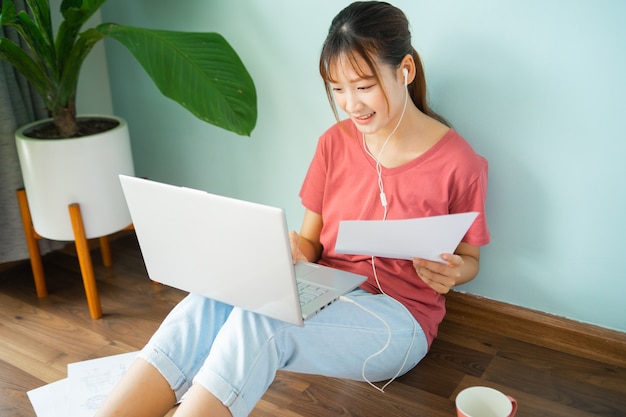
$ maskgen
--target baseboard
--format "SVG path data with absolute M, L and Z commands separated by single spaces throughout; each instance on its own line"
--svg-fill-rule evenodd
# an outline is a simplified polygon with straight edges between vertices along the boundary
M 467 326 L 496 328 L 501 329 L 503 335 L 537 345 L 587 358 L 609 364 L 626 367 L 626 333 L 616 331 L 517 306 L 512 305 L 465 293 L 453 291 L 446 295 L 447 303 L 447 314 L 445 319 Z

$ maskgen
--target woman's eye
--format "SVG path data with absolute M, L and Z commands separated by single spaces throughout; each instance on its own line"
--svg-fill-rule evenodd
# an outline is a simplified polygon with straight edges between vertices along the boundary
M 370 85 L 366 85 L 351 87 L 348 89 L 355 89 L 358 91 L 366 91 L 372 89 L 375 85 L 376 84 L 372 84 Z M 346 91 L 344 88 L 340 87 L 331 87 L 331 89 L 334 93 L 338 94 L 342 93 Z

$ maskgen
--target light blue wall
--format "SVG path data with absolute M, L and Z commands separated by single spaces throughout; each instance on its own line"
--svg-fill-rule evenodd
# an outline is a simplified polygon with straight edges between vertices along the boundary
M 491 164 L 488 215 L 493 242 L 483 249 L 481 275 L 461 289 L 478 295 L 626 332 L 626 270 L 622 245 L 626 230 L 626 134 L 622 123 L 626 115 L 626 2 L 616 0 L 503 2 L 498 0 L 399 0 L 394 3 L 404 10 L 412 23 L 415 47 L 420 51 L 425 64 L 432 102 Z M 230 41 L 250 70 L 258 89 L 259 119 L 251 138 L 242 138 L 200 122 L 160 94 L 125 50 L 111 42 L 107 44 L 115 113 L 129 120 L 138 174 L 286 208 L 290 228 L 298 229 L 303 212 L 297 194 L 318 137 L 333 121 L 317 70 L 317 58 L 331 18 L 349 1 L 327 0 L 185 0 L 163 3 L 150 0 L 109 0 L 103 10 L 103 20 L 166 29 L 220 32 Z

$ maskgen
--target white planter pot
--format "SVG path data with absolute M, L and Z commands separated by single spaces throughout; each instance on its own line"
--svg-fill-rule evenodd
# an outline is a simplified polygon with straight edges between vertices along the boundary
M 16 142 L 26 193 L 35 231 L 42 236 L 53 240 L 70 241 L 75 240 L 68 209 L 70 204 L 79 202 L 87 239 L 108 235 L 122 229 L 132 223 L 119 180 L 118 174 L 134 175 L 134 170 L 127 124 L 123 119 L 111 116 L 83 116 L 115 119 L 119 122 L 118 126 L 110 131 L 80 138 L 64 139 L 36 139 L 25 137 L 23 133 L 42 121 L 36 122 L 22 127 L 16 131 Z

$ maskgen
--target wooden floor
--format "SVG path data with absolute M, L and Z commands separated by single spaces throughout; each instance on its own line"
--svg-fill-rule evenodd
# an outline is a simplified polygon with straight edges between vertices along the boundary
M 452 317 L 444 320 L 430 353 L 416 368 L 390 385 L 383 394 L 362 383 L 280 372 L 274 383 L 251 415 L 258 417 L 381 416 L 407 416 L 450 417 L 455 415 L 454 398 L 461 389 L 474 385 L 485 385 L 497 388 L 517 398 L 520 404 L 517 417 L 587 416 L 626 416 L 626 367 L 616 365 L 616 360 L 606 361 L 561 352 L 524 341 L 529 339 L 507 337 L 500 327 L 485 322 L 469 323 L 458 320 L 460 306 L 452 296 L 449 302 Z M 43 258 L 50 295 L 42 300 L 36 298 L 29 262 L 22 262 L 0 269 L 0 417 L 35 416 L 25 391 L 66 377 L 66 365 L 71 363 L 140 349 L 171 308 L 184 296 L 182 292 L 150 282 L 147 278 L 134 236 L 128 233 L 112 243 L 114 266 L 108 269 L 102 267 L 97 250 L 93 257 L 105 317 L 97 321 L 89 318 L 77 260 L 70 251 L 55 252 Z M 542 332 L 540 325 L 535 331 Z

